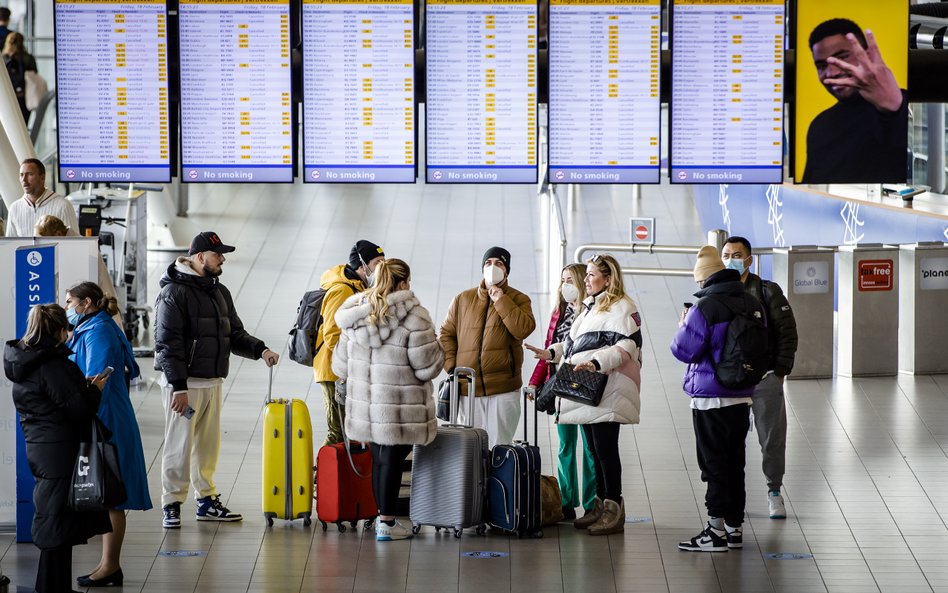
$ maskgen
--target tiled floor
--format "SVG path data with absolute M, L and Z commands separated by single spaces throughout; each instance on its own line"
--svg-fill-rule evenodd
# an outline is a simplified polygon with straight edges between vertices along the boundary
M 131 513 L 123 560 L 127 592 L 274 593 L 320 591 L 669 592 L 948 591 L 948 569 L 943 560 L 948 537 L 948 457 L 948 377 L 912 377 L 788 382 L 789 428 L 786 494 L 790 516 L 786 521 L 768 520 L 756 435 L 749 435 L 747 475 L 748 503 L 744 550 L 713 556 L 679 552 L 675 544 L 703 526 L 703 487 L 697 471 L 688 401 L 679 389 L 683 367 L 667 352 L 680 304 L 694 288 L 687 278 L 636 277 L 628 286 L 643 313 L 645 337 L 641 425 L 622 429 L 625 498 L 630 522 L 623 535 L 592 539 L 567 525 L 547 529 L 543 540 L 518 540 L 494 535 L 457 539 L 425 529 L 414 541 L 379 544 L 362 532 L 341 533 L 279 522 L 269 530 L 259 512 L 261 460 L 261 406 L 267 387 L 263 364 L 236 359 L 225 387 L 224 433 L 218 482 L 226 503 L 247 516 L 242 524 L 196 524 L 188 504 L 181 531 L 162 531 L 159 510 Z M 281 351 L 300 296 L 328 266 L 344 261 L 354 240 L 366 237 L 382 244 L 388 255 L 404 258 L 413 266 L 413 287 L 435 319 L 443 319 L 453 294 L 476 283 L 482 250 L 495 243 L 513 252 L 511 283 L 533 296 L 540 327 L 531 341 L 538 344 L 545 333 L 550 297 L 540 285 L 546 274 L 541 204 L 531 187 L 405 187 L 221 186 L 192 189 L 192 220 L 239 247 L 225 263 L 223 281 L 231 288 L 246 326 Z M 661 244 L 699 244 L 703 237 L 685 189 L 646 187 L 639 202 L 628 188 L 585 188 L 568 220 L 570 254 L 582 242 L 625 242 L 629 215 L 656 216 Z M 147 381 L 133 396 L 143 434 L 154 501 L 157 505 L 163 422 L 160 399 L 149 360 L 144 363 Z M 277 368 L 275 393 L 308 399 L 317 430 L 325 424 L 321 401 L 307 369 L 286 360 Z M 37 555 L 33 545 L 15 543 L 2 535 L 2 568 L 19 586 L 32 583 Z M 96 564 L 100 542 L 76 548 L 74 574 L 84 574 Z M 556 432 L 543 418 L 540 437 L 546 473 L 551 473 Z M 637 265 L 690 266 L 689 256 L 634 256 Z M 168 259 L 156 255 L 149 270 L 151 298 Z M 469 550 L 507 553 L 497 558 L 463 557 Z M 777 559 L 770 554 L 812 554 L 812 558 Z M 169 551 L 199 551 L 199 556 L 165 556 Z

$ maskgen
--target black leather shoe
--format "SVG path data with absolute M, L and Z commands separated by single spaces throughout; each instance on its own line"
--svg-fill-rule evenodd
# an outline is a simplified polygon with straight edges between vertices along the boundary
M 77 584 L 82 587 L 120 586 L 123 585 L 124 576 L 121 567 L 117 571 L 107 576 L 100 579 L 92 579 L 90 575 L 82 576 L 77 578 Z

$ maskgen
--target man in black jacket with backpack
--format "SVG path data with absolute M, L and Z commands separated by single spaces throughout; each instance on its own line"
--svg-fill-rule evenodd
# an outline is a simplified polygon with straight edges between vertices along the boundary
M 722 259 L 726 267 L 739 272 L 746 292 L 757 298 L 764 306 L 770 338 L 770 360 L 769 371 L 755 388 L 752 407 L 754 422 L 762 452 L 762 469 L 768 483 L 768 496 L 769 518 L 774 519 L 786 519 L 786 512 L 781 490 L 785 467 L 787 420 L 783 386 L 785 377 L 792 371 L 798 340 L 795 319 L 791 308 L 779 285 L 773 282 L 764 280 L 749 271 L 753 261 L 751 244 L 744 237 L 734 236 L 727 239 L 722 251 Z
M 155 346 L 156 367 L 162 372 L 159 378 L 166 401 L 165 437 L 162 461 L 162 486 L 163 528 L 180 528 L 180 506 L 187 497 L 189 481 L 193 487 L 197 501 L 196 519 L 200 521 L 240 521 L 242 516 L 227 509 L 221 502 L 213 479 L 219 455 L 223 380 L 228 374 L 230 353 L 256 360 L 262 358 L 269 367 L 278 363 L 279 355 L 268 349 L 264 343 L 247 332 L 236 312 L 231 294 L 218 280 L 226 254 L 236 249 L 224 244 L 215 232 L 202 232 L 192 240 L 188 257 L 180 257 L 170 265 L 160 282 L 161 289 L 156 302 Z M 192 457 L 198 466 L 191 472 Z

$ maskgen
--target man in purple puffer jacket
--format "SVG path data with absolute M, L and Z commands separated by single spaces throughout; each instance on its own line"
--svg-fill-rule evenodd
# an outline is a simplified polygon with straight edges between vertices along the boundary
M 699 299 L 695 305 L 683 312 L 679 327 L 671 345 L 671 351 L 676 358 L 688 364 L 683 383 L 684 392 L 690 396 L 698 462 L 702 479 L 707 485 L 705 501 L 709 517 L 707 528 L 689 540 L 678 544 L 680 550 L 690 551 L 725 552 L 730 548 L 741 548 L 745 498 L 744 477 L 745 455 L 745 440 L 749 427 L 749 408 L 754 387 L 738 390 L 725 388 L 716 379 L 713 364 L 721 358 L 729 325 L 735 316 L 731 309 L 743 310 L 745 306 L 755 307 L 758 315 L 763 318 L 763 307 L 755 297 L 746 294 L 737 271 L 725 268 L 718 252 L 713 246 L 705 246 L 700 249 L 694 271 L 694 278 L 700 289 L 695 295 Z

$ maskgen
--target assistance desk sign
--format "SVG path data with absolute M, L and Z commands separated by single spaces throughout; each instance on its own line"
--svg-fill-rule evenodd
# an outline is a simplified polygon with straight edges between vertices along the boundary
M 785 9 L 783 0 L 732 1 L 716 0 L 673 0 L 671 4 L 671 36 L 672 72 L 670 174 L 672 183 L 782 183 L 784 79 L 784 43 Z
M 660 139 L 661 121 L 660 82 L 661 0 L 550 0 L 549 170 L 551 183 L 658 183 L 660 179 Z
M 182 180 L 186 182 L 291 182 L 293 178 L 293 158 L 290 45 L 290 0 L 251 1 L 233 0 L 181 0 L 179 6 L 181 105 Z
M 426 178 L 428 183 L 536 183 L 537 176 L 537 0 L 503 0 L 492 2 L 481 2 L 466 0 L 429 0 L 426 4 L 427 45 L 426 58 L 427 77 L 426 100 Z
M 168 43 L 166 6 L 164 0 L 121 2 L 78 0 L 56 0 L 55 5 L 56 100 L 58 115 L 59 179 L 69 182 L 169 182 L 171 177 L 169 148 Z
M 304 181 L 339 183 L 393 182 L 412 183 L 416 180 L 416 130 L 414 60 L 414 25 L 412 0 L 376 0 L 360 2 L 349 0 L 304 0 L 302 10 L 303 30 Z

